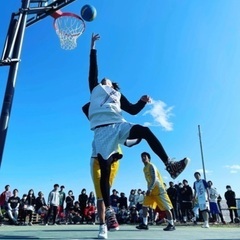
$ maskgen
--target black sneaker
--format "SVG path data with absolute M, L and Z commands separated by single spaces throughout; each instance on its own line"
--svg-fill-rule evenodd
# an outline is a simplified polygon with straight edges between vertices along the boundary
M 165 231 L 174 231 L 175 230 L 175 226 L 174 226 L 169 223 L 166 228 L 162 229 Z
M 172 178 L 174 179 L 176 178 L 181 174 L 188 164 L 190 160 L 189 158 L 184 158 L 184 159 L 174 162 L 176 161 L 171 161 L 166 165 L 166 169 L 169 173 Z
M 137 229 L 144 230 L 148 230 L 149 229 L 147 224 L 146 226 L 144 223 L 143 223 L 142 223 L 137 226 L 136 227 Z

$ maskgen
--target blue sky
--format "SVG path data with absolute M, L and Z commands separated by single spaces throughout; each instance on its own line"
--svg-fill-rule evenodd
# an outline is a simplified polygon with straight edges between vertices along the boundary
M 84 187 L 88 193 L 93 190 L 89 167 L 89 163 L 93 134 L 90 130 L 88 121 L 81 111 L 81 107 L 89 100 L 88 77 L 90 39 L 92 32 L 101 34 L 101 39 L 97 42 L 99 71 L 99 78 L 107 77 L 119 83 L 122 93 L 134 104 L 142 95 L 149 94 L 154 102 L 148 105 L 136 116 L 124 115 L 127 121 L 148 125 L 160 140 L 170 157 L 179 159 L 187 156 L 191 159 L 190 166 L 175 180 L 175 184 L 186 178 L 192 187 L 194 181 L 193 172 L 202 170 L 202 164 L 198 132 L 198 124 L 201 130 L 207 180 L 211 180 L 220 193 L 224 194 L 226 185 L 230 185 L 240 198 L 239 180 L 240 174 L 240 124 L 239 104 L 240 74 L 239 70 L 240 58 L 240 2 L 232 0 L 214 0 L 210 1 L 186 0 L 159 1 L 155 0 L 124 1 L 82 1 L 78 0 L 61 10 L 78 14 L 82 6 L 87 3 L 96 6 L 97 16 L 94 21 L 86 24 L 86 30 L 78 40 L 77 49 L 70 51 L 61 50 L 58 38 L 53 28 L 53 19 L 48 17 L 26 29 L 12 110 L 0 174 L 1 190 L 9 183 L 12 189 L 18 188 L 21 195 L 32 188 L 37 192 L 41 190 L 47 195 L 55 183 L 64 184 L 67 191 L 72 189 L 76 197 Z M 147 189 L 142 170 L 143 166 L 140 157 L 141 152 L 148 151 L 152 156 L 152 162 L 156 164 L 163 176 L 166 183 L 172 180 L 164 169 L 163 165 L 143 140 L 138 146 L 129 149 L 123 146 L 124 157 L 121 161 L 120 170 L 113 187 L 127 195 L 132 188 Z M 0 44 L 3 48 L 11 13 L 17 12 L 22 2 L 18 1 L 0 2 L 1 12 L 0 19 L 1 27 Z M 0 67 L 0 97 L 2 103 L 8 75 L 8 67 Z

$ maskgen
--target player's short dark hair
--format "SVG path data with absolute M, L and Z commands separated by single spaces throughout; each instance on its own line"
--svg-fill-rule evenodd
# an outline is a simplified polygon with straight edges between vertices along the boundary
M 149 153 L 145 152 L 143 152 L 142 154 L 141 152 L 141 157 L 145 155 L 150 159 L 151 159 L 151 157 Z
M 195 171 L 194 176 L 197 174 L 201 176 L 202 175 L 198 172 L 196 172 Z

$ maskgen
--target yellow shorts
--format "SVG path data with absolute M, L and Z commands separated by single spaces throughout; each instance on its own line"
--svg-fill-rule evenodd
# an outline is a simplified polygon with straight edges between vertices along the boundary
M 102 199 L 102 195 L 100 186 L 100 182 L 101 174 L 99 162 L 97 158 L 91 158 L 91 174 L 95 190 L 97 200 Z M 111 170 L 109 182 L 110 186 L 111 187 L 116 176 L 119 168 L 119 161 L 113 161 L 111 165 Z
M 155 195 L 151 194 L 148 196 L 146 196 L 144 197 L 143 206 L 150 207 L 154 209 L 158 206 L 161 211 L 171 210 L 173 207 L 170 199 L 167 193 L 168 192 L 165 192 L 158 195 Z

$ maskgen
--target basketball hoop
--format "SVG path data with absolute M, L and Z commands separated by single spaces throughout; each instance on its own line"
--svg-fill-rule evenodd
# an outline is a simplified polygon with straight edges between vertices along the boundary
M 85 23 L 83 19 L 79 16 L 73 13 L 65 12 L 61 12 L 61 14 L 53 15 L 51 15 L 55 18 L 54 21 L 54 27 L 58 36 L 60 40 L 61 48 L 65 50 L 70 50 L 74 49 L 77 45 L 77 40 L 80 35 L 84 32 L 85 28 Z

